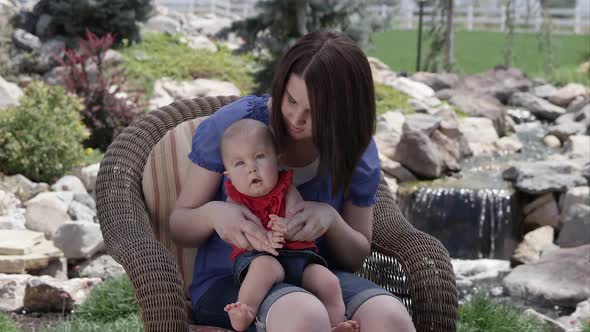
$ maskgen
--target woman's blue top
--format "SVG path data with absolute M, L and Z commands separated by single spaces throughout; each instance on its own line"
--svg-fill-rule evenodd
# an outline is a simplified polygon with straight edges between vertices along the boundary
M 240 98 L 234 102 L 223 107 L 201 123 L 198 127 L 192 140 L 192 149 L 188 156 L 191 161 L 208 170 L 223 174 L 224 168 L 221 158 L 220 149 L 221 137 L 225 129 L 237 120 L 248 118 L 258 120 L 269 125 L 269 110 L 267 104 L 270 95 L 256 96 L 252 95 Z M 200 297 L 215 281 L 232 274 L 232 263 L 229 258 L 232 248 L 215 233 L 199 248 L 195 259 L 193 280 L 190 287 L 189 292 L 193 306 Z M 377 186 L 380 180 L 380 163 L 375 142 L 372 140 L 364 153 L 355 170 L 352 178 L 349 192 L 346 200 L 350 199 L 353 204 L 359 206 L 372 206 L 376 201 Z M 339 192 L 336 196 L 331 197 L 331 177 L 319 174 L 307 182 L 302 184 L 297 187 L 304 200 L 329 203 L 334 209 L 340 212 L 344 201 L 343 193 Z M 316 241 L 320 254 L 330 263 L 330 255 L 329 251 L 322 237 Z M 214 200 L 225 201 L 227 196 L 221 184 Z

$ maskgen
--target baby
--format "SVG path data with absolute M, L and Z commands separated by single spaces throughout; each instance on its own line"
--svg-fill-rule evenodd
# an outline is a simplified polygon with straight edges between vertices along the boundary
M 243 119 L 234 123 L 224 131 L 221 143 L 221 153 L 225 170 L 224 175 L 229 179 L 224 183 L 229 202 L 245 206 L 258 217 L 267 231 L 267 235 L 271 244 L 266 251 L 248 251 L 232 245 L 233 250 L 230 258 L 234 261 L 233 274 L 237 281 L 241 283 L 237 302 L 226 305 L 225 310 L 229 315 L 232 327 L 238 331 L 245 331 L 254 320 L 263 299 L 274 284 L 284 282 L 300 286 L 316 295 L 328 311 L 332 331 L 359 332 L 359 323 L 351 320 L 345 321 L 345 309 L 338 279 L 326 266 L 325 260 L 317 254 L 317 248 L 314 242 L 284 241 L 286 227 L 284 217 L 287 210 L 303 199 L 292 183 L 292 171 L 279 171 L 279 158 L 270 129 L 261 122 L 251 119 Z

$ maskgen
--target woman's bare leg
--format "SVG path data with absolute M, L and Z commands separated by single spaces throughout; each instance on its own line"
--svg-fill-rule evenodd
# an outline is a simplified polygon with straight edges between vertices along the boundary
M 361 332 L 416 332 L 411 318 L 403 304 L 392 296 L 384 295 L 380 295 L 371 298 L 362 304 L 353 315 L 352 319 L 360 323 Z
M 281 297 L 272 305 L 266 320 L 266 332 L 299 332 L 303 331 L 310 332 L 330 332 L 331 329 L 328 314 L 323 304 L 314 295 L 304 292 L 292 292 Z
M 245 331 L 251 324 L 255 318 L 261 303 L 268 292 L 275 283 L 281 282 L 284 278 L 284 271 L 281 265 L 273 256 L 258 256 L 251 262 L 245 278 L 241 285 L 238 295 L 238 300 L 237 302 L 226 305 L 225 310 L 229 315 L 232 327 L 238 331 Z

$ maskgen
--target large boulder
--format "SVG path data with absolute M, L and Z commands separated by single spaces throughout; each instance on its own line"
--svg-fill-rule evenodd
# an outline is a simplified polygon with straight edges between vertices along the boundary
M 543 255 L 537 262 L 518 266 L 503 280 L 503 285 L 511 296 L 523 298 L 541 305 L 550 306 L 559 305 L 569 307 L 574 307 L 580 302 L 590 298 L 590 284 L 587 279 L 590 274 L 590 244 L 578 247 L 552 250 Z
M 575 83 L 570 83 L 565 86 L 557 90 L 554 94 L 549 97 L 549 99 L 552 103 L 563 107 L 567 107 L 572 101 L 578 97 L 588 97 L 590 94 L 590 89 L 581 84 Z
M 0 297 L 3 301 L 0 301 L 0 311 L 5 312 L 10 312 L 20 310 L 24 307 L 24 298 L 27 281 L 31 277 L 30 275 L 6 274 L 0 273 Z
M 88 193 L 82 181 L 78 177 L 70 175 L 66 175 L 61 178 L 55 183 L 51 187 L 51 191 L 67 191 L 75 193 Z
M 45 193 L 41 193 L 30 200 L 24 203 L 26 210 L 26 227 L 31 230 L 43 232 L 48 239 L 52 238 L 53 234 L 59 226 L 66 222 L 71 220 L 68 214 L 68 208 L 73 199 L 74 194 L 71 192 L 47 192 Z
M 474 91 L 457 89 L 453 90 L 441 90 L 437 92 L 437 97 L 442 100 L 448 100 L 453 105 L 462 111 L 474 117 L 484 117 L 492 120 L 498 134 L 504 136 L 506 132 L 505 114 L 504 107 L 496 98 Z
M 503 172 L 503 178 L 507 180 L 515 182 L 515 187 L 519 190 L 531 194 L 538 195 L 550 192 L 565 192 L 568 188 L 586 185 L 587 181 L 581 174 L 581 169 L 579 165 L 573 162 L 566 160 L 544 160 L 546 161 L 526 162 L 515 163 Z
M 396 149 L 401 139 L 403 132 L 403 125 L 405 121 L 405 117 L 400 111 L 391 111 L 380 115 L 377 120 L 375 139 L 379 151 L 387 157 L 393 160 Z
M 557 241 L 558 245 L 562 247 L 573 247 L 590 244 L 590 206 L 581 204 L 573 204 L 562 216 L 562 228 Z
M 571 135 L 564 143 L 563 148 L 563 152 L 571 158 L 574 159 L 579 158 L 587 161 L 590 160 L 590 136 L 586 135 Z
M 16 29 L 13 33 L 12 40 L 16 46 L 26 51 L 38 51 L 41 47 L 41 43 L 40 39 L 36 36 L 22 29 Z
M 511 95 L 516 92 L 529 91 L 532 87 L 532 82 L 529 80 L 524 72 L 518 69 L 497 67 L 495 69 L 482 73 L 466 77 L 459 86 L 465 89 L 476 91 L 482 94 L 490 95 L 496 98 L 501 102 L 506 104 Z
M 144 28 L 149 31 L 164 33 L 168 34 L 173 35 L 180 33 L 181 29 L 181 24 L 176 20 L 168 16 L 160 15 L 155 15 L 148 20 L 144 25 Z
M 554 228 L 550 226 L 544 226 L 526 234 L 522 242 L 518 246 L 512 256 L 511 261 L 513 265 L 526 264 L 534 263 L 539 260 L 544 249 L 553 245 L 554 232 Z
M 560 116 L 566 113 L 566 110 L 547 101 L 530 93 L 520 92 L 515 92 L 510 98 L 508 102 L 511 105 L 515 106 L 522 107 L 530 111 L 537 117 L 543 119 L 552 121 L 556 119 Z
M 446 89 L 452 89 L 457 86 L 459 82 L 459 78 L 457 74 L 451 73 L 438 73 L 422 72 L 418 72 L 410 76 L 412 80 L 423 83 L 430 87 L 435 91 Z
M 394 80 L 386 83 L 387 84 L 397 90 L 406 94 L 415 99 L 420 100 L 435 96 L 434 90 L 425 84 L 415 81 L 405 77 L 399 77 Z
M 104 250 L 104 242 L 99 224 L 84 222 L 68 222 L 63 224 L 56 230 L 53 238 L 55 246 L 62 250 L 67 258 L 88 258 L 101 251 Z
M 126 273 L 123 267 L 118 263 L 109 255 L 99 255 L 86 261 L 79 265 L 76 269 L 79 277 L 92 278 L 100 278 L 104 280 L 108 278 L 122 275 Z
M 494 144 L 499 138 L 499 137 L 491 119 L 480 117 L 470 117 L 466 118 L 459 119 L 459 129 L 465 137 L 469 147 L 475 156 L 484 153 L 493 151 L 496 149 Z
M 86 299 L 94 287 L 102 280 L 98 278 L 76 278 L 63 281 L 47 276 L 30 277 L 27 282 L 24 300 L 24 308 L 29 311 L 38 312 L 56 312 L 69 311 L 73 309 L 75 305 L 81 305 Z
M 0 173 L 0 190 L 12 193 L 22 201 L 26 201 L 39 193 L 48 191 L 49 185 L 45 183 L 36 183 L 31 181 L 23 175 L 19 174 L 11 176 L 5 176 Z
M 391 82 L 397 78 L 397 75 L 385 64 L 377 58 L 373 57 L 368 57 L 369 63 L 371 68 L 373 79 L 376 83 L 386 84 L 389 82 Z
M 150 104 L 152 108 L 156 108 L 168 105 L 175 100 L 182 99 L 201 97 L 218 96 L 222 95 L 229 96 L 233 95 L 238 96 L 241 94 L 240 90 L 232 83 L 218 80 L 206 79 L 201 78 L 191 81 L 176 82 L 176 81 L 170 79 L 164 78 L 156 81 L 154 88 L 154 94 Z

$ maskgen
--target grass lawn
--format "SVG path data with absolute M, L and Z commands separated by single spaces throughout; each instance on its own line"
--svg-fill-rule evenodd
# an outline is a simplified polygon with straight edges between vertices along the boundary
M 538 49 L 539 42 L 537 34 L 531 33 L 520 33 L 515 36 L 513 53 L 514 57 L 513 66 L 522 69 L 531 77 L 543 77 L 560 82 L 572 80 L 590 84 L 590 76 L 575 72 L 584 57 L 590 55 L 590 35 L 554 35 L 553 39 L 556 74 L 552 77 L 545 76 L 544 71 L 545 52 Z M 505 33 L 481 31 L 460 31 L 455 31 L 455 61 L 461 73 L 470 74 L 486 71 L 503 62 L 503 54 L 506 37 Z M 377 57 L 396 71 L 402 71 L 411 72 L 415 71 L 417 46 L 417 30 L 393 30 L 374 34 L 373 39 L 375 48 L 367 51 L 368 55 Z M 424 36 L 422 46 L 422 67 L 428 51 L 429 40 Z

